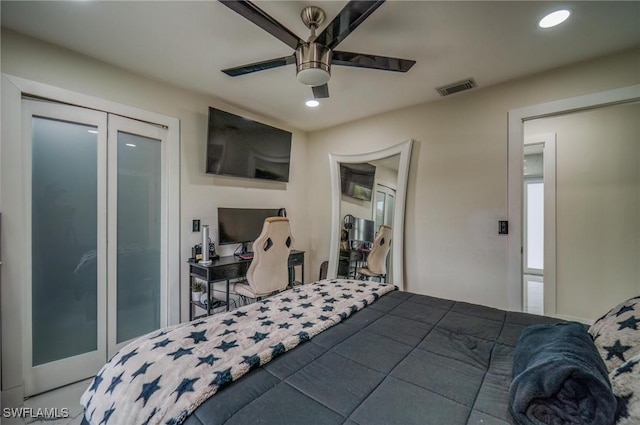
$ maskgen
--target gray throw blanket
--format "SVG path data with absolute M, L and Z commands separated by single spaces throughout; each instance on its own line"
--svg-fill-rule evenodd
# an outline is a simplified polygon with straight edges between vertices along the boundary
M 516 423 L 522 425 L 613 425 L 617 403 L 611 389 L 606 367 L 584 325 L 576 323 L 561 323 L 553 325 L 535 325 L 527 327 L 523 332 L 516 346 L 513 368 L 513 378 L 509 395 L 509 407 Z

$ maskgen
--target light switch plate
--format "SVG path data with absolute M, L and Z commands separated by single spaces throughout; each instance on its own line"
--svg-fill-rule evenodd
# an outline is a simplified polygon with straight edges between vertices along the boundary
M 499 223 L 499 234 L 508 234 L 508 221 L 504 220 L 500 220 Z

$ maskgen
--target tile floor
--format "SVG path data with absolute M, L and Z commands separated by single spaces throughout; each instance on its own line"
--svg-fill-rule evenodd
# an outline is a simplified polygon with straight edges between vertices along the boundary
M 544 283 L 541 276 L 533 276 L 524 274 L 525 288 L 525 298 L 526 302 L 524 307 L 524 311 L 534 314 L 543 315 L 544 313 Z
M 81 425 L 83 415 L 83 410 L 80 404 L 80 398 L 91 382 L 91 378 L 54 390 L 32 397 L 26 400 L 24 406 L 30 408 L 36 409 L 41 408 L 59 408 L 57 409 L 67 408 L 69 412 L 69 418 L 49 420 L 31 418 L 23 419 L 17 419 L 1 418 L 0 422 L 4 425 Z

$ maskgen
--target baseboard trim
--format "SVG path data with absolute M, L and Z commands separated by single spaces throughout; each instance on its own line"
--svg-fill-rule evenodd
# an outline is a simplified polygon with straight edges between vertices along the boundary
M 24 386 L 19 386 L 10 389 L 4 390 L 0 392 L 1 408 L 13 408 L 22 407 L 24 404 Z

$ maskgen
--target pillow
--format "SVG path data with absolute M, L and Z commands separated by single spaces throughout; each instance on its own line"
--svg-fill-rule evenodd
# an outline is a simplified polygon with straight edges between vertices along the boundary
M 640 353 L 640 296 L 630 299 L 616 306 L 592 325 L 589 330 L 594 342 L 610 373 L 615 369 L 619 367 L 626 362 L 632 357 Z
M 618 406 L 616 416 L 616 425 L 631 425 L 640 424 L 640 354 L 637 354 L 626 362 L 611 372 L 609 376 L 612 385 L 612 389 L 618 401 Z

